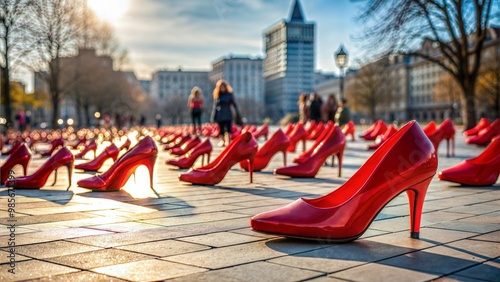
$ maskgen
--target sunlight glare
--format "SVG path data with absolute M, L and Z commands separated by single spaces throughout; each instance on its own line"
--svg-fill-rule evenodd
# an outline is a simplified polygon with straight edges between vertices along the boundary
M 129 6 L 129 0 L 88 0 L 88 4 L 91 9 L 95 12 L 98 17 L 111 23 L 116 20 L 120 18 L 127 10 Z
M 158 198 L 150 187 L 149 178 L 149 172 L 146 167 L 141 165 L 141 166 L 137 167 L 136 172 L 135 170 L 136 176 L 136 183 L 134 183 L 134 177 L 132 174 L 126 184 L 122 189 L 136 199 L 153 198 Z

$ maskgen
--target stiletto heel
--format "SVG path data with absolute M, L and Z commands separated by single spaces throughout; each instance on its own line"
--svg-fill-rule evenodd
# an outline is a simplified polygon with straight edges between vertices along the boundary
M 153 174 L 155 163 L 156 163 L 157 155 L 152 155 L 154 156 L 149 157 L 149 159 L 146 159 L 148 160 L 144 162 L 144 165 L 148 168 L 150 180 L 150 188 L 153 188 Z
M 204 165 L 205 153 L 204 155 L 203 153 L 201 162 L 202 166 Z
M 152 174 L 155 163 L 152 159 L 156 160 L 158 150 L 154 141 L 149 135 L 140 140 L 137 144 L 118 159 L 107 171 L 102 174 L 98 175 L 78 181 L 77 185 L 81 187 L 90 189 L 94 191 L 118 191 L 124 186 L 133 173 L 135 177 L 135 171 L 138 166 L 143 165 L 147 166 L 150 171 L 150 182 L 152 178 Z
M 208 153 L 207 154 L 207 164 L 210 163 L 211 152 L 210 152 Z
M 54 152 L 61 147 L 65 146 L 64 145 L 64 140 L 61 138 L 56 138 L 58 139 L 54 139 L 51 143 L 51 148 L 49 151 L 43 152 L 41 153 L 42 157 L 46 157 L 51 156 L 53 152 Z
M 419 239 L 419 234 L 421 222 L 421 218 L 422 210 L 425 198 L 426 192 L 431 181 L 432 181 L 432 177 L 431 177 L 415 185 L 406 191 L 407 196 L 409 201 L 410 215 L 410 237 L 415 239 Z
M 414 239 L 419 235 L 421 212 L 427 188 L 437 168 L 437 158 L 433 144 L 428 139 L 416 121 L 411 121 L 385 142 L 361 167 L 345 184 L 327 195 L 313 199 L 301 198 L 290 204 L 278 209 L 256 215 L 251 220 L 251 226 L 255 231 L 295 238 L 322 240 L 334 242 L 345 242 L 357 239 L 366 231 L 377 215 L 390 201 L 403 192 L 409 190 L 408 194 L 410 205 L 411 235 Z
M 27 169 L 29 161 L 31 157 L 30 151 L 28 147 L 25 143 L 20 143 L 12 153 L 9 156 L 4 163 L 0 168 L 0 185 L 3 185 L 9 177 L 9 173 L 15 166 L 19 164 L 23 167 L 23 171 L 25 176 L 27 175 Z
M 330 121 L 327 124 L 324 128 L 321 133 L 316 139 L 310 148 L 304 152 L 303 152 L 297 157 L 293 159 L 293 162 L 299 164 L 304 162 L 308 160 L 315 150 L 324 140 L 331 132 L 334 128 L 335 127 L 334 123 Z
M 57 171 L 59 167 L 63 166 L 72 165 L 74 161 L 74 157 L 70 151 L 65 147 L 63 147 L 52 156 L 35 172 L 32 175 L 21 177 L 6 181 L 6 186 L 15 188 L 38 189 L 45 185 L 51 173 L 55 170 L 54 183 L 51 185 L 54 186 L 57 180 Z
M 449 139 L 453 139 L 455 134 L 455 131 L 454 126 L 452 121 L 448 118 L 431 133 L 428 137 L 433 144 L 437 153 L 440 142 L 444 139 L 448 140 L 447 141 L 447 155 L 445 156 L 449 157 L 450 156 L 449 151 Z
M 104 150 L 101 154 L 93 159 L 93 160 L 86 163 L 79 164 L 74 167 L 77 169 L 81 169 L 87 171 L 97 171 L 100 169 L 107 159 L 111 158 L 114 161 L 116 161 L 120 151 L 116 145 L 112 144 Z
M 92 139 L 88 145 L 79 153 L 75 155 L 75 158 L 82 158 L 90 151 L 94 151 L 94 158 L 96 158 L 96 154 L 97 144 L 95 140 L 96 139 Z
M 250 183 L 253 183 L 253 171 L 254 157 L 252 157 L 248 159 L 248 166 L 250 178 Z
M 204 155 L 208 153 L 208 160 L 207 165 L 210 160 L 210 154 L 212 150 L 212 146 L 208 138 L 206 140 L 200 143 L 183 155 L 175 159 L 167 160 L 166 163 L 167 164 L 176 166 L 180 168 L 189 168 L 193 166 L 199 156 L 202 156 L 202 167 L 204 162 Z
M 272 136 L 269 140 L 264 143 L 258 150 L 254 160 L 255 160 L 253 168 L 254 171 L 260 171 L 266 167 L 269 163 L 273 156 L 280 151 L 286 152 L 289 146 L 290 142 L 289 138 L 279 128 Z M 245 170 L 248 170 L 248 163 L 245 159 L 245 161 L 240 162 L 240 167 Z
M 338 177 L 341 177 L 342 167 L 343 162 L 342 164 L 342 162 L 344 150 L 341 150 L 337 155 L 337 157 L 339 161 L 339 170 Z
M 75 163 L 72 162 L 67 164 L 66 165 L 68 172 L 68 178 L 69 182 L 68 186 L 67 191 L 69 190 L 72 184 L 73 166 L 74 168 L 73 164 Z
M 286 167 L 287 161 L 287 154 L 286 150 L 284 150 L 282 151 L 283 155 L 284 167 Z

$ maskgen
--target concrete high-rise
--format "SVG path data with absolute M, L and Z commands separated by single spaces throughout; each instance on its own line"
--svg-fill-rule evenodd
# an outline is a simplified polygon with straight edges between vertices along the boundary
M 299 0 L 294 0 L 290 16 L 288 20 L 282 20 L 264 31 L 264 45 L 266 56 L 263 63 L 263 74 L 265 81 L 265 91 L 266 115 L 276 121 L 288 113 L 294 112 L 298 111 L 297 101 L 301 92 L 312 92 L 314 87 L 315 39 L 315 23 L 306 21 L 300 5 Z

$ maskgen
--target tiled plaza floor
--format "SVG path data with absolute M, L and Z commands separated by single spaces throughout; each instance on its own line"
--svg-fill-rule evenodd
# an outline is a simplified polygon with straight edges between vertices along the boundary
M 423 281 L 431 280 L 450 281 L 500 281 L 500 182 L 490 187 L 463 187 L 434 179 L 426 195 L 420 240 L 409 238 L 408 201 L 404 193 L 389 203 L 361 238 L 351 243 L 340 244 L 286 239 L 253 232 L 249 226 L 250 216 L 285 205 L 301 197 L 315 197 L 331 192 L 347 180 L 365 161 L 372 153 L 365 150 L 368 141 L 348 142 L 344 156 L 343 177 L 337 178 L 337 167 L 323 166 L 315 179 L 292 179 L 273 175 L 271 170 L 282 165 L 282 155 L 277 155 L 266 170 L 254 173 L 254 183 L 250 185 L 248 175 L 235 166 L 218 186 L 200 186 L 181 183 L 176 179 L 180 171 L 163 163 L 170 155 L 161 150 L 155 167 L 154 190 L 150 189 L 146 168 L 138 168 L 136 184 L 132 177 L 121 192 L 93 193 L 77 187 L 75 182 L 90 175 L 75 171 L 71 189 L 66 191 L 68 176 L 64 167 L 58 171 L 58 182 L 52 187 L 53 174 L 49 177 L 48 184 L 40 190 L 16 190 L 15 220 L 16 274 L 9 273 L 8 245 L 10 236 L 7 208 L 8 195 L 6 188 L 0 188 L 0 281 L 152 281 L 172 279 L 176 281 Z M 484 148 L 465 145 L 464 138 L 457 134 L 456 157 L 445 158 L 446 142 L 442 142 L 439 152 L 439 170 L 479 154 Z M 45 160 L 36 155 L 31 160 L 28 172 L 33 173 Z M 222 149 L 215 147 L 214 158 Z M 296 153 L 288 156 L 288 161 L 295 157 Z

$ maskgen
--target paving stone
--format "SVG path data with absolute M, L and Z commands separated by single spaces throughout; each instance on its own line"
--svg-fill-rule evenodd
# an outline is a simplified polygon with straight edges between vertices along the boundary
M 470 279 L 475 279 L 487 281 L 498 281 L 500 278 L 500 259 L 494 259 L 496 260 L 488 261 L 483 263 L 461 271 L 454 274 L 464 277 L 468 277 Z
M 28 282 L 81 282 L 100 281 L 105 282 L 103 281 L 110 282 L 125 282 L 126 280 L 121 279 L 97 273 L 86 271 L 78 271 L 80 272 L 75 272 L 67 274 L 58 275 L 41 278 L 37 279 L 29 280 L 25 281 Z
M 149 224 L 138 222 L 123 222 L 121 223 L 108 224 L 100 225 L 96 225 L 92 226 L 92 228 L 114 232 L 126 232 L 144 230 L 158 228 L 162 227 L 158 225 Z
M 12 261 L 9 260 L 12 259 L 8 256 L 12 255 L 9 253 L 9 249 L 3 249 L 5 250 L 0 250 L 0 264 L 8 264 Z M 17 251 L 17 247 L 16 250 L 15 256 L 14 258 L 16 262 L 24 261 L 26 260 L 30 260 L 31 258 L 20 255 Z
M 476 215 L 489 213 L 500 210 L 500 206 L 489 205 L 485 204 L 474 204 L 476 205 L 464 206 L 463 206 L 451 208 L 445 211 L 459 213 L 462 213 L 471 214 Z
M 392 266 L 385 265 L 378 263 L 371 263 L 335 273 L 329 276 L 332 277 L 354 281 L 396 281 L 401 280 L 404 276 L 404 281 L 427 281 L 439 277 L 439 275 L 423 272 Z
M 16 217 L 17 221 L 16 223 L 18 226 L 30 224 L 34 224 L 50 222 L 58 222 L 67 220 L 84 219 L 100 217 L 98 215 L 94 215 L 86 213 L 74 212 L 76 213 L 62 213 L 43 215 L 32 216 Z M 0 218 L 0 224 L 4 225 L 8 225 L 8 218 Z
M 17 235 L 16 236 L 15 242 L 17 246 L 24 245 L 46 242 L 58 240 L 63 239 L 75 238 L 89 236 L 94 235 L 109 234 L 110 232 L 98 230 L 89 229 L 85 228 L 68 228 L 64 229 L 59 229 L 36 232 L 25 233 Z M 8 245 L 7 236 L 2 236 L 0 239 L 0 247 L 7 247 Z
M 184 281 L 211 281 L 215 282 L 220 281 L 280 281 L 301 281 L 322 275 L 322 273 L 278 265 L 266 262 L 257 262 L 208 272 L 204 272 L 175 279 L 173 281 L 177 282 Z
M 495 242 L 500 243 L 500 231 L 496 231 L 494 232 L 488 233 L 474 237 L 470 238 L 472 240 L 477 240 Z
M 32 260 L 26 261 L 16 262 L 15 274 L 8 273 L 10 266 L 5 264 L 0 265 L 0 281 L 19 281 L 61 274 L 75 272 L 79 271 L 77 269 L 68 267 L 46 262 L 42 261 Z
M 146 260 L 121 264 L 93 269 L 92 271 L 132 281 L 155 281 L 168 279 L 200 272 L 206 271 L 206 269 L 180 264 L 164 261 L 150 259 L 152 260 Z
M 323 248 L 326 246 L 313 242 L 299 242 L 292 240 L 283 239 L 264 242 L 257 242 L 208 250 L 199 252 L 162 258 L 166 260 L 213 269 L 222 268 L 257 261 L 313 250 Z
M 112 249 L 104 249 L 100 250 L 62 256 L 49 258 L 48 261 L 81 269 L 90 269 L 100 267 L 131 262 L 141 260 L 146 260 L 152 258 L 151 256 L 136 253 L 122 250 Z
M 145 220 L 142 222 L 146 223 L 167 226 L 184 225 L 189 224 L 206 222 L 211 221 L 218 221 L 222 220 L 238 218 L 247 217 L 246 215 L 224 212 L 213 212 L 215 213 L 210 213 L 195 215 L 191 215 L 171 217 L 158 219 Z
M 221 247 L 246 243 L 264 240 L 264 238 L 254 237 L 255 236 L 250 236 L 228 232 L 217 232 L 219 233 L 214 233 L 196 236 L 179 238 L 178 240 L 183 241 L 199 244 L 215 247 Z
M 434 224 L 428 225 L 428 227 L 441 229 L 448 230 L 453 230 L 469 232 L 482 233 L 486 233 L 494 231 L 500 230 L 500 224 L 493 224 L 477 222 L 454 221 L 448 221 L 450 222 L 445 222 Z
M 139 253 L 161 257 L 170 256 L 179 254 L 188 253 L 204 250 L 210 249 L 210 247 L 191 243 L 174 240 L 161 240 L 163 241 L 158 241 L 117 247 L 119 249 L 131 251 Z
M 96 247 L 69 242 L 63 241 L 56 241 L 52 242 L 21 246 L 16 247 L 16 253 L 27 256 L 35 258 L 40 259 L 73 254 L 93 251 L 101 249 Z

